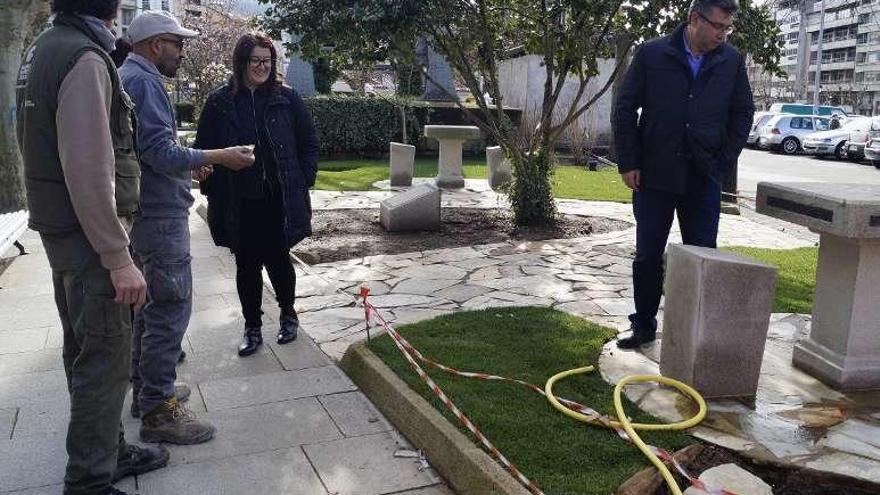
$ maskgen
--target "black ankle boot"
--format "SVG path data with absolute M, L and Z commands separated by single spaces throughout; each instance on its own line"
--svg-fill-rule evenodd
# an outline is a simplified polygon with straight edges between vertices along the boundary
M 298 318 L 294 315 L 282 315 L 279 332 L 277 336 L 277 344 L 286 344 L 294 341 L 297 337 L 299 326 Z
M 261 331 L 261 326 L 246 326 L 243 338 L 238 350 L 238 356 L 248 356 L 254 354 L 263 342 Z

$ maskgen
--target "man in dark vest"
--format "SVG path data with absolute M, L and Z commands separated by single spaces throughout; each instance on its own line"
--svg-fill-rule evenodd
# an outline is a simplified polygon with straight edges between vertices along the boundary
M 633 265 L 635 312 L 630 316 L 632 335 L 618 341 L 618 348 L 630 349 L 655 340 L 657 314 L 661 297 L 663 274 L 663 256 L 674 213 L 678 217 L 683 243 L 715 248 L 720 214 L 721 183 L 735 163 L 746 141 L 754 112 L 754 107 L 743 56 L 725 41 L 733 29 L 733 16 L 738 8 L 737 0 L 693 0 L 687 23 L 681 25 L 670 35 L 646 42 L 635 55 L 618 94 L 612 119 L 619 170 L 626 185 L 633 190 L 633 209 L 637 224 L 636 253 Z
M 128 253 L 128 231 L 139 202 L 139 168 L 134 154 L 130 99 L 122 90 L 114 64 L 107 53 L 114 47 L 114 36 L 110 28 L 119 8 L 119 0 L 53 0 L 54 23 L 27 49 L 17 78 L 17 133 L 24 161 L 30 227 L 39 232 L 52 270 L 56 304 L 64 331 L 63 357 L 70 399 L 70 416 L 66 444 L 68 455 L 64 493 L 70 495 L 120 494 L 111 484 L 124 476 L 143 473 L 167 465 L 169 452 L 163 447 L 138 447 L 126 444 L 121 427 L 121 414 L 129 377 L 132 306 L 136 311 L 145 301 L 145 280 Z

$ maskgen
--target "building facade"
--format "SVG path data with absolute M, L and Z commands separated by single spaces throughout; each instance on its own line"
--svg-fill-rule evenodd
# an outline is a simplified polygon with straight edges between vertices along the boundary
M 867 115 L 880 115 L 880 0 L 776 0 L 770 5 L 781 30 L 780 38 L 783 48 L 782 64 L 786 77 L 771 77 L 752 63 L 748 68 L 757 105 L 765 108 L 776 101 L 796 101 L 812 103 L 817 67 L 820 73 L 819 103 L 845 107 L 856 113 Z M 821 35 L 821 65 L 817 62 Z
M 184 20 L 189 17 L 200 17 L 204 15 L 205 11 L 205 3 L 210 0 L 121 0 L 120 13 L 117 22 L 121 33 L 125 33 L 128 26 L 137 14 L 144 11 L 163 11 L 171 13 L 181 20 Z

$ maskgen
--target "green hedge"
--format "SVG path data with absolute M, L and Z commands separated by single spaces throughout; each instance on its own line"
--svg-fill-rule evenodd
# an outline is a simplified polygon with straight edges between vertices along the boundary
M 387 153 L 390 141 L 402 142 L 402 108 L 406 114 L 408 142 L 412 144 L 418 144 L 424 124 L 405 100 L 392 97 L 350 96 L 338 96 L 334 95 L 309 98 L 305 100 L 314 121 L 319 136 L 322 156 L 380 156 Z

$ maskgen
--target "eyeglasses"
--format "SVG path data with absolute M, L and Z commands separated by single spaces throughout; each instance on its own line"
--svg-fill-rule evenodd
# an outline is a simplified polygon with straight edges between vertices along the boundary
M 169 43 L 177 47 L 178 50 L 183 50 L 184 46 L 184 40 L 179 38 L 175 38 L 159 37 L 158 40 Z
M 713 27 L 716 31 L 724 33 L 725 35 L 729 35 L 733 33 L 735 29 L 734 25 L 731 24 L 729 25 L 722 23 L 716 22 L 711 20 L 698 10 L 696 12 L 698 16 Z
M 251 57 L 248 61 L 251 66 L 256 68 L 265 65 L 267 68 L 271 66 L 272 62 L 272 58 L 265 58 Z

